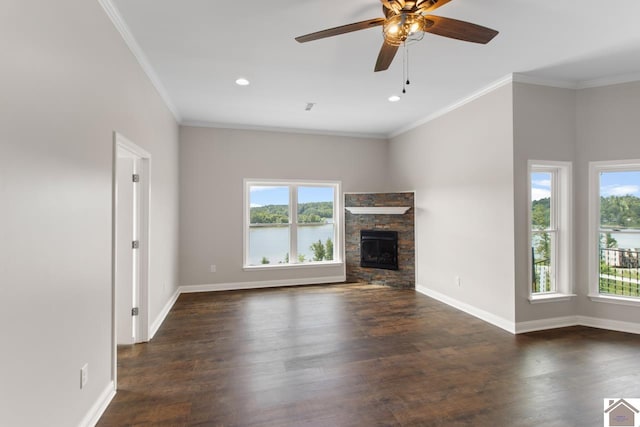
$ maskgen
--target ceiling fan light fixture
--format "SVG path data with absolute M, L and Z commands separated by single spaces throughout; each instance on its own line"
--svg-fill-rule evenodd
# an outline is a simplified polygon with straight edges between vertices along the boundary
M 393 95 L 388 98 L 388 101 L 394 103 L 400 101 L 401 97 L 397 95 Z
M 235 83 L 240 86 L 247 86 L 251 83 L 245 78 L 239 78 L 237 79 L 236 79 Z
M 386 20 L 383 26 L 383 32 L 386 42 L 394 46 L 398 46 L 402 44 L 421 40 L 424 36 L 423 30 L 426 26 L 427 22 L 424 16 L 419 13 L 409 12 L 400 12 L 402 13 L 390 17 Z

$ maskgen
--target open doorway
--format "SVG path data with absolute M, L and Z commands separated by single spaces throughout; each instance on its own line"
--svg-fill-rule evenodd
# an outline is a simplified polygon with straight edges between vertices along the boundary
M 112 236 L 113 240 L 112 261 L 112 333 L 113 353 L 112 376 L 116 384 L 117 352 L 117 345 L 128 345 L 148 341 L 149 333 L 149 302 L 148 281 L 149 259 L 149 186 L 150 154 L 115 131 L 114 136 L 113 171 L 113 225 Z

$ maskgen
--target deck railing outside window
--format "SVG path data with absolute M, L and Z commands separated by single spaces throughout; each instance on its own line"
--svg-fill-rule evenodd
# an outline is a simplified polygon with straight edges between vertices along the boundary
M 640 297 L 640 280 L 639 251 L 634 249 L 614 248 L 600 248 L 600 263 L 599 286 L 600 293 L 624 296 Z
M 540 259 L 536 259 L 535 249 L 532 247 L 532 263 L 533 267 L 532 272 L 532 293 L 542 293 L 551 291 L 551 280 L 550 259 L 546 258 Z

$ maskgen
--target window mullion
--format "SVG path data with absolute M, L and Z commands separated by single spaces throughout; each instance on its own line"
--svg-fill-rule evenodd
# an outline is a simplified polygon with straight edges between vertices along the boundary
M 557 229 L 557 222 L 558 202 L 557 179 L 557 173 L 554 169 L 551 173 L 551 186 L 550 209 L 550 223 L 549 229 Z
M 551 279 L 551 292 L 558 292 L 558 276 L 559 256 L 559 252 L 558 248 L 560 248 L 559 235 L 554 229 L 553 231 L 550 231 L 551 249 L 550 275 Z
M 297 244 L 298 240 L 297 238 L 298 226 L 297 228 L 298 220 L 298 208 L 297 185 L 289 185 L 290 199 L 289 213 L 290 223 L 289 227 L 290 229 L 290 240 L 289 244 L 290 248 L 290 253 L 289 262 L 294 264 L 298 263 L 298 251 Z

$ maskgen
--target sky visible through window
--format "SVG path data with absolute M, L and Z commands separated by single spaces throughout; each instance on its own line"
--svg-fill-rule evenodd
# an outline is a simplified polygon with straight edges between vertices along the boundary
M 640 198 L 640 171 L 617 171 L 615 172 L 604 172 L 600 174 L 600 195 L 604 197 L 613 196 L 619 196 L 632 195 Z
M 531 200 L 533 201 L 551 197 L 551 174 L 547 172 L 537 172 L 531 174 Z
M 600 195 L 604 197 L 613 196 L 619 196 L 632 195 L 640 198 L 640 171 L 618 171 L 614 172 L 604 172 L 600 174 Z M 551 189 L 550 173 L 540 172 L 531 174 L 531 195 L 532 201 L 550 197 Z
M 288 187 L 265 186 L 251 186 L 250 193 L 250 199 L 251 207 L 257 207 L 269 205 L 287 205 L 289 202 L 289 191 Z M 298 199 L 298 203 L 317 202 L 333 202 L 334 198 L 333 191 L 333 187 L 312 187 L 307 186 L 303 187 L 299 187 Z

